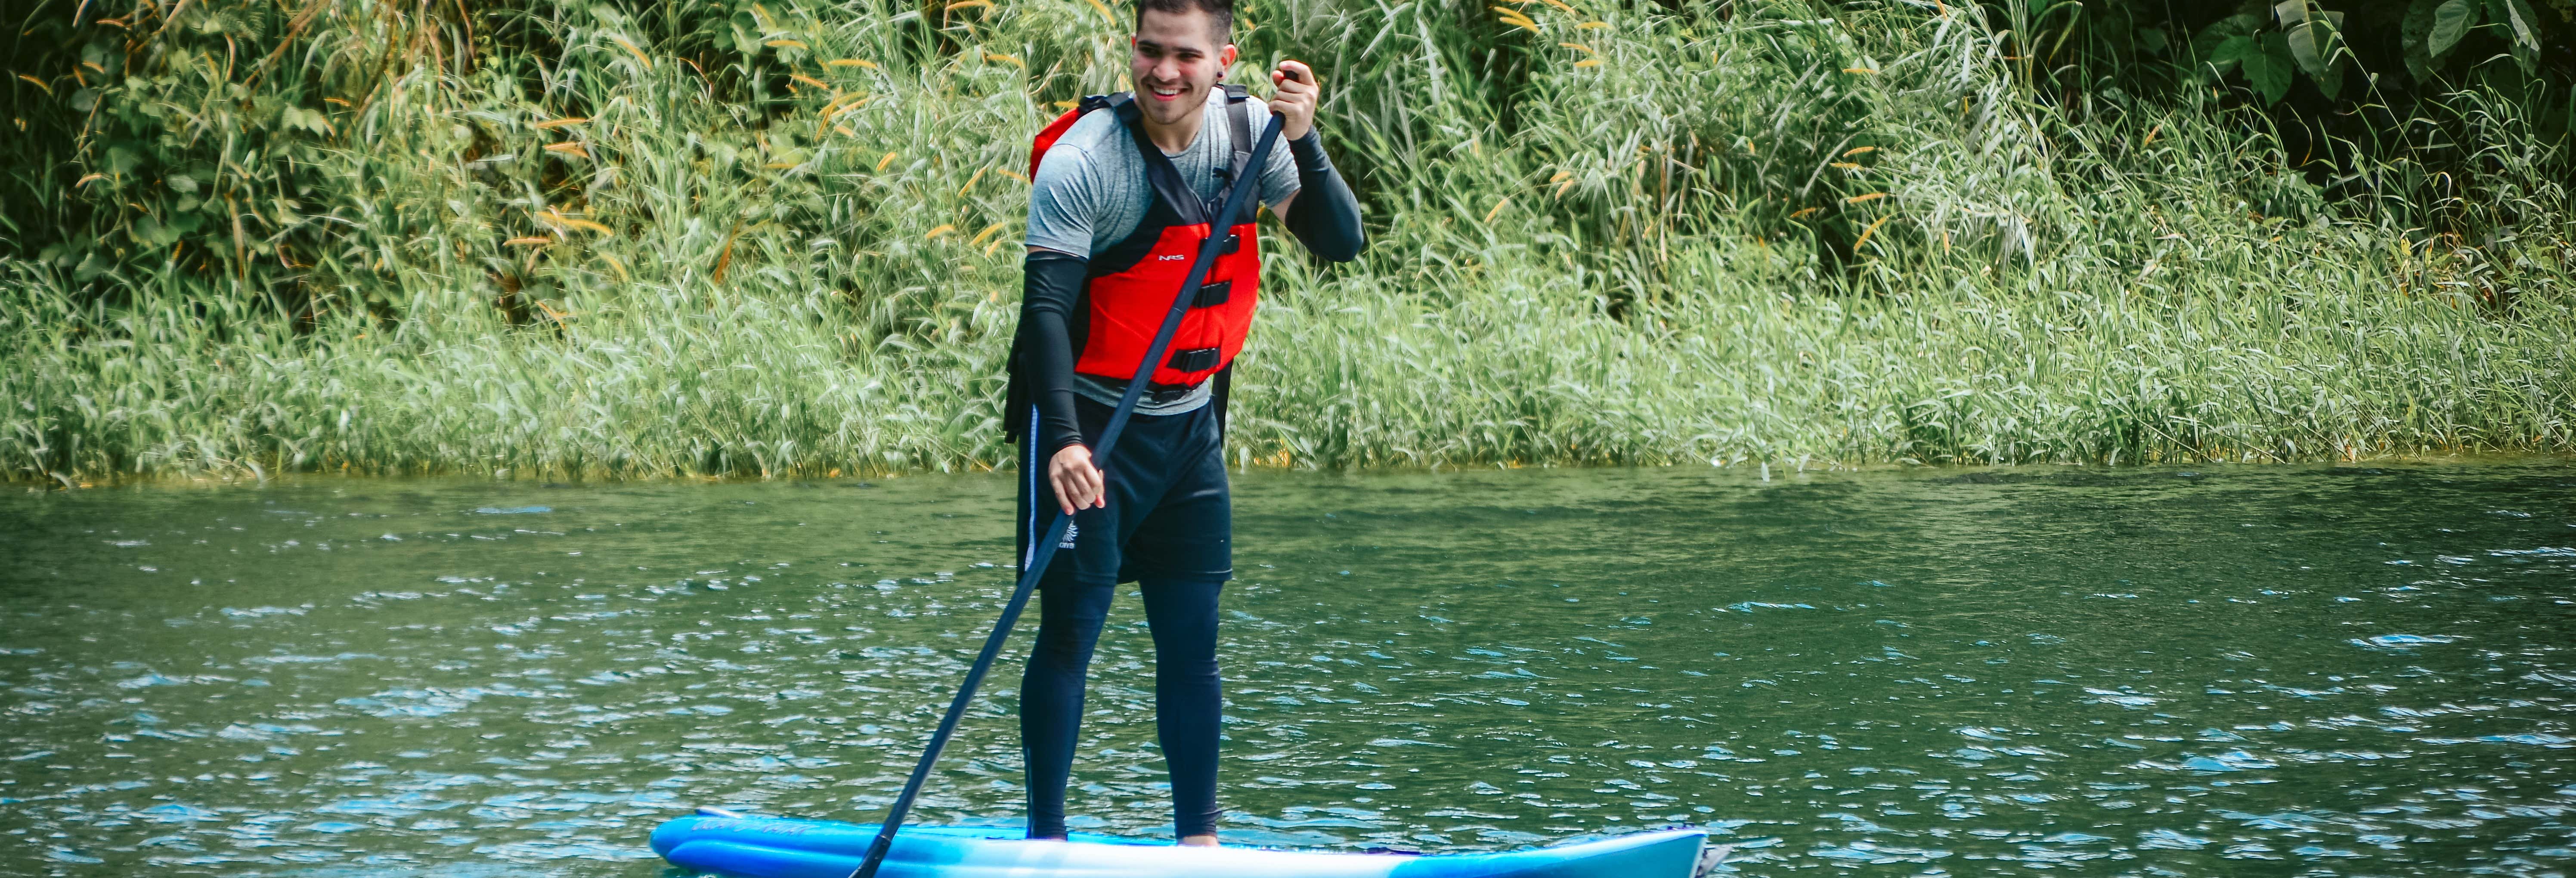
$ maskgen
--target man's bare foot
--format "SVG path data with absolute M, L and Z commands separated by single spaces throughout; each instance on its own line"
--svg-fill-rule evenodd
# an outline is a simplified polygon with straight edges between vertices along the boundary
M 1213 834 L 1183 836 L 1178 843 L 1182 846 L 1205 847 L 1219 847 L 1217 836 Z

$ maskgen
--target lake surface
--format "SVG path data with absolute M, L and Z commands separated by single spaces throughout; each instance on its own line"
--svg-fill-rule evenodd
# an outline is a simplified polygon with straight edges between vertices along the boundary
M 1494 850 L 1679 823 L 1710 826 L 1744 874 L 2561 875 L 2576 854 L 2576 462 L 2507 461 L 2346 466 L 1772 473 L 1701 469 L 1246 475 L 1238 478 L 1239 578 L 1226 595 L 1228 841 L 1353 849 Z M 0 857 L 0 874 L 661 875 L 643 842 L 653 825 L 703 804 L 781 815 L 873 820 L 901 781 L 1010 584 L 1007 476 L 916 476 L 863 482 L 587 485 L 311 478 L 259 485 L 159 486 L 0 495 Z M 1152 738 L 1150 642 L 1135 598 L 1122 595 L 1103 641 L 1073 800 L 1077 828 L 1167 836 L 1169 815 Z M 1021 802 L 1013 699 L 1022 632 L 918 813 L 924 822 L 1012 823 Z

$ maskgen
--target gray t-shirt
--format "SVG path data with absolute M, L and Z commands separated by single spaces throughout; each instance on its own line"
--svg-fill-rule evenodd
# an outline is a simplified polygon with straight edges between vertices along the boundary
M 1111 109 L 1102 109 L 1083 116 L 1047 151 L 1033 180 L 1026 245 L 1091 258 L 1128 237 L 1142 221 L 1152 199 L 1145 163 L 1132 136 Z M 1203 200 L 1221 197 L 1224 180 L 1217 172 L 1232 160 L 1231 128 L 1221 90 L 1208 100 L 1197 137 L 1182 153 L 1168 155 L 1175 168 Z M 1299 188 L 1293 157 L 1284 144 L 1274 144 L 1261 174 L 1260 199 L 1275 209 Z M 1137 413 L 1163 415 L 1187 412 L 1206 404 L 1211 392 L 1205 382 L 1187 397 L 1160 405 L 1140 401 Z M 1077 393 L 1107 405 L 1116 405 L 1121 394 L 1078 372 L 1072 384 Z M 1250 128 L 1257 134 L 1267 124 L 1270 113 L 1258 98 L 1248 102 Z

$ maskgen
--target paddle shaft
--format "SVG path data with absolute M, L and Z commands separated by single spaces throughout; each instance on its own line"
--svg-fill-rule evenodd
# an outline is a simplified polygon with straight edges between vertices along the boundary
M 897 833 L 935 764 L 1057 550 L 1073 516 L 1059 512 L 1033 549 L 1008 601 L 860 865 L 850 878 L 874 878 Z M 1105 469 L 1110 455 L 1179 326 L 1230 234 L 1241 201 L 1255 191 L 1268 155 L 1282 127 L 1282 117 L 1273 114 L 1257 139 L 1248 164 L 1233 183 L 1185 280 L 1093 450 L 1094 460 Z M 1034 429 L 1021 441 L 1033 443 L 1039 441 Z

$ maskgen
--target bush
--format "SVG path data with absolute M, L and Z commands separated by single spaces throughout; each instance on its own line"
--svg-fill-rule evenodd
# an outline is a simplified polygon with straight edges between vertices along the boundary
M 2467 32 L 2401 93 L 2350 20 L 2321 37 L 2346 80 L 2330 99 L 2313 72 L 2278 99 L 2246 72 L 2247 46 L 2289 39 L 2280 15 L 2192 47 L 2238 12 L 2150 17 L 2147 5 L 1737 2 L 1663 5 L 1262 0 L 1242 9 L 1240 81 L 1293 54 L 1325 76 L 1327 141 L 1361 193 L 1375 245 L 1359 263 L 1309 265 L 1275 229 L 1263 321 L 1238 385 L 1235 453 L 1280 463 L 1836 460 L 2111 461 L 2567 447 L 2570 240 L 2564 52 L 2525 58 L 2492 26 Z M 1079 95 L 1123 88 L 1127 11 L 1093 0 L 630 3 L 94 2 L 81 9 L 47 0 L 14 49 L 13 140 L 0 262 L 0 382 L 13 400 L 0 448 L 18 478 L 260 468 L 762 474 L 998 463 L 999 366 L 1014 315 L 1027 136 Z

